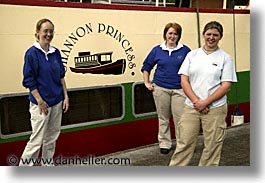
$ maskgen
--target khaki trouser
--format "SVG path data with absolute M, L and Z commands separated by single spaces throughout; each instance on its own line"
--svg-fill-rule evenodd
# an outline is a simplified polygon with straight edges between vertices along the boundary
M 227 113 L 227 106 L 226 104 L 220 107 L 212 108 L 207 114 L 203 114 L 198 112 L 194 109 L 186 105 L 185 104 L 184 113 L 179 123 L 178 128 L 178 134 L 179 136 L 176 143 L 176 149 L 171 159 L 169 166 L 184 166 L 188 165 L 193 155 L 196 145 L 201 126 L 203 130 L 204 142 L 204 148 L 199 162 L 199 166 L 218 166 L 221 156 L 221 151 L 226 131 L 226 121 L 225 121 Z
M 39 152 L 42 145 L 42 160 L 43 160 L 51 163 L 48 165 L 53 165 L 53 163 L 52 159 L 55 151 L 56 141 L 60 133 L 61 124 L 62 110 L 62 102 L 52 107 L 48 107 L 48 115 L 43 115 L 45 114 L 40 115 L 40 112 L 38 106 L 30 102 L 31 123 L 32 129 L 32 133 L 28 142 L 21 157 L 20 161 L 19 166 L 31 166 L 35 164 L 32 162 L 38 159 Z M 23 161 L 27 161 L 30 163 L 23 163 Z M 43 165 L 43 162 L 39 162 L 42 163 Z
M 186 97 L 182 89 L 168 89 L 160 87 L 154 84 L 154 88 L 153 95 L 156 106 L 157 113 L 158 115 L 159 125 L 158 140 L 160 149 L 161 148 L 165 148 L 170 149 L 172 145 L 169 120 L 172 114 L 173 118 L 175 127 L 175 131 L 181 116 L 183 112 L 184 104 L 185 99 Z M 176 136 L 177 138 L 177 134 L 175 132 Z

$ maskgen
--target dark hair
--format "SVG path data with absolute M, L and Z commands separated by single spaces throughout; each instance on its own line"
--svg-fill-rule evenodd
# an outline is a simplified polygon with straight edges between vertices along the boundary
M 177 34 L 178 36 L 179 34 L 179 37 L 177 41 L 177 44 L 179 40 L 180 40 L 182 32 L 182 28 L 181 25 L 180 25 L 177 23 L 169 23 L 165 26 L 164 31 L 163 37 L 165 41 L 166 39 L 166 34 L 170 27 L 171 29 L 171 27 L 174 28 Z
M 41 25 L 46 22 L 47 22 L 51 23 L 54 28 L 54 25 L 51 20 L 47 19 L 48 18 L 44 18 L 40 20 L 39 20 L 36 25 L 36 31 L 35 36 L 38 40 L 39 39 L 37 35 L 37 32 L 41 29 Z
M 223 28 L 221 24 L 219 22 L 215 21 L 210 21 L 212 22 L 207 23 L 204 28 L 203 32 L 203 36 L 207 30 L 210 29 L 217 29 L 220 34 L 221 38 L 223 35 Z

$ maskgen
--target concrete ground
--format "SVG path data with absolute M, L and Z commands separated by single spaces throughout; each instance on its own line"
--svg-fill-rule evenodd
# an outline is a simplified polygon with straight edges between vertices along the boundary
M 250 126 L 249 122 L 244 124 L 232 127 L 229 127 L 227 131 L 227 135 L 223 145 L 222 154 L 220 164 L 220 166 L 250 166 Z M 158 144 L 153 144 L 146 146 L 137 148 L 111 154 L 103 156 L 101 157 L 108 158 L 129 158 L 130 162 L 130 166 L 168 166 L 169 163 L 174 150 L 171 150 L 169 154 L 166 155 L 160 154 Z M 188 166 L 197 166 L 199 161 L 200 156 L 203 148 L 203 136 L 200 134 L 193 158 Z M 175 149 L 175 141 L 174 143 L 173 149 Z

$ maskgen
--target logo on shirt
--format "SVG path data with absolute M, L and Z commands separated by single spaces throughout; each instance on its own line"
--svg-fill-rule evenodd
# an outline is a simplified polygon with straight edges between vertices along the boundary
M 182 60 L 183 58 L 182 54 L 181 56 L 180 54 L 177 58 L 178 60 Z
M 217 63 L 212 63 L 213 66 L 218 66 Z

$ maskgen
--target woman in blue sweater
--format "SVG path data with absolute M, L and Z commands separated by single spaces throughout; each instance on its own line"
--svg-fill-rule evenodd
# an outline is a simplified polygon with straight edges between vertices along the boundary
M 153 96 L 155 101 L 159 122 L 158 143 L 159 141 L 160 152 L 163 154 L 168 154 L 172 147 L 171 135 L 170 130 L 169 120 L 172 114 L 173 116 L 174 124 L 176 129 L 178 123 L 181 115 L 182 115 L 184 106 L 184 102 L 186 97 L 182 89 L 181 84 L 181 79 L 178 73 L 179 69 L 185 58 L 187 54 L 190 50 L 190 48 L 180 43 L 179 42 L 182 32 L 182 28 L 179 24 L 175 23 L 169 23 L 165 26 L 163 35 L 164 41 L 162 44 L 155 46 L 148 55 L 144 61 L 141 71 L 143 72 L 144 82 L 147 89 L 153 92 Z M 153 79 L 154 80 L 150 81 L 150 73 L 156 64 L 156 68 Z M 177 139 L 177 132 L 175 129 L 176 137 Z
M 37 22 L 35 35 L 36 40 L 32 47 L 27 50 L 24 58 L 23 79 L 23 86 L 29 89 L 30 93 L 29 93 L 31 121 L 32 133 L 21 157 L 19 166 L 28 166 L 36 164 L 39 153 L 42 145 L 42 158 L 40 162 L 43 165 L 53 165 L 53 157 L 55 150 L 56 141 L 60 133 L 62 112 L 67 112 L 69 106 L 69 102 L 64 76 L 65 78 L 65 71 L 59 50 L 50 45 L 54 35 L 54 24 L 48 19 L 42 19 Z

